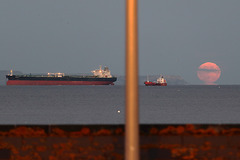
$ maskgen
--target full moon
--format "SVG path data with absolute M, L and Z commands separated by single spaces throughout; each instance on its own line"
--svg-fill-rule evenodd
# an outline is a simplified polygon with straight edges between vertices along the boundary
M 206 63 L 201 64 L 198 68 L 197 74 L 198 78 L 206 84 L 210 85 L 214 84 L 214 82 L 218 80 L 221 74 L 221 70 L 220 70 L 219 66 L 214 63 L 210 62 L 206 62 Z

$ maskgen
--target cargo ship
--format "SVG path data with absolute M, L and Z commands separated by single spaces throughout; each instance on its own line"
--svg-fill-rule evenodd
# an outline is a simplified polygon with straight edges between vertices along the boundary
M 167 86 L 167 82 L 165 78 L 162 77 L 164 76 L 160 76 L 157 80 L 157 81 L 152 82 L 148 80 L 148 79 L 147 77 L 147 81 L 144 82 L 145 86 Z
M 6 75 L 7 80 L 6 84 L 9 85 L 114 85 L 114 83 L 117 79 L 117 77 L 111 75 L 109 70 L 108 67 L 104 67 L 104 69 L 101 68 L 101 65 L 100 68 L 92 71 L 93 75 L 66 75 L 63 73 L 49 73 L 45 75 L 30 75 L 32 74 L 24 75 L 14 75 L 12 70 L 11 69 L 10 74 Z

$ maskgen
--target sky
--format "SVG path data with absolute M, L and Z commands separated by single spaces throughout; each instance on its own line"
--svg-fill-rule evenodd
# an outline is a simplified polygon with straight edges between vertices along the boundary
M 75 73 L 90 73 L 91 70 L 97 69 L 99 65 L 108 66 L 113 75 L 125 75 L 125 0 L 24 0 L 0 0 L 0 70 L 8 70 L 12 69 L 26 73 L 43 73 L 52 72 Z M 221 70 L 221 76 L 216 84 L 240 84 L 240 76 L 239 72 L 240 66 L 240 0 L 139 0 L 138 8 L 139 58 L 139 75 L 178 75 L 191 84 L 202 84 L 197 75 L 198 67 L 205 62 L 212 62 L 217 64 Z

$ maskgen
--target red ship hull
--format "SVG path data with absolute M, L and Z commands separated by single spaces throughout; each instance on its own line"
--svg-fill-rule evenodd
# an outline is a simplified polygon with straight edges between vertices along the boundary
M 167 86 L 167 83 L 160 83 L 147 81 L 143 83 L 147 86 Z
M 37 80 L 33 81 L 29 80 L 8 80 L 7 83 L 7 85 L 114 85 L 114 83 L 110 81 L 53 81 Z

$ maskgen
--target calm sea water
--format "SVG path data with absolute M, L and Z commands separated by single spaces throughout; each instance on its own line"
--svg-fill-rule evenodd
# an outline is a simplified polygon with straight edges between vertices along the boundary
M 114 86 L 0 86 L 0 124 L 124 124 L 125 110 L 125 99 L 124 95 L 125 90 L 124 86 L 116 85 Z M 188 123 L 203 124 L 233 124 L 240 123 L 240 85 L 212 86 L 190 86 L 185 86 L 150 87 L 140 86 L 139 91 L 139 105 L 140 124 L 184 124 Z

